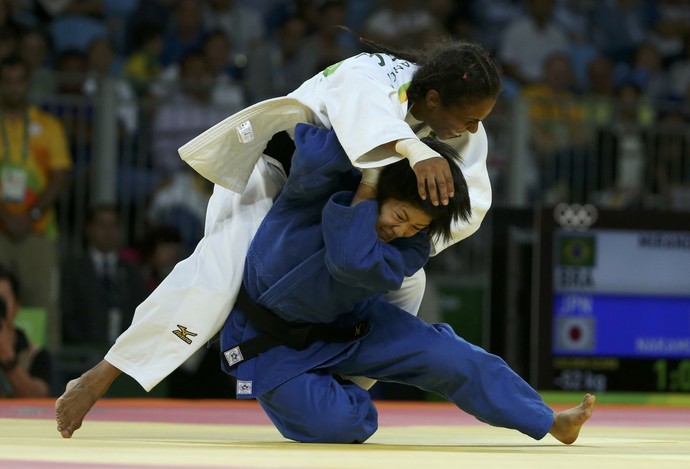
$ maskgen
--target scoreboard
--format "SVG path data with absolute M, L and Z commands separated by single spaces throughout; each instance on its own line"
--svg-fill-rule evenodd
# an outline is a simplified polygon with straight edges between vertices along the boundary
M 661 212 L 597 211 L 584 223 L 572 223 L 572 209 L 569 223 L 563 221 L 563 207 L 538 210 L 536 218 L 537 238 L 534 251 L 534 281 L 531 336 L 533 349 L 530 380 L 538 389 L 595 391 L 690 392 L 690 214 Z

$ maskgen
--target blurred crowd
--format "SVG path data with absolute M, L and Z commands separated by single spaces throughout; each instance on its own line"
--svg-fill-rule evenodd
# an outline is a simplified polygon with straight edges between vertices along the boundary
M 367 38 L 396 48 L 419 48 L 447 36 L 480 42 L 501 62 L 505 72 L 502 100 L 527 99 L 533 197 L 553 202 L 567 200 L 573 189 L 575 168 L 596 173 L 600 185 L 588 196 L 611 206 L 628 206 L 672 196 L 671 175 L 690 184 L 690 138 L 664 139 L 652 127 L 659 122 L 688 125 L 690 115 L 690 0 L 120 0 L 0 0 L 0 120 L 2 124 L 2 197 L 0 211 L 0 295 L 6 302 L 0 322 L 0 395 L 42 395 L 52 386 L 64 387 L 65 372 L 46 386 L 30 386 L 31 379 L 46 380 L 46 357 L 34 352 L 29 340 L 12 325 L 21 305 L 46 310 L 48 334 L 44 346 L 55 354 L 58 367 L 65 347 L 85 347 L 101 354 L 129 324 L 135 308 L 202 236 L 205 207 L 213 188 L 180 160 L 176 149 L 222 119 L 259 100 L 287 94 L 325 67 L 363 51 L 356 37 L 336 27 L 341 24 Z M 145 234 L 126 244 L 132 233 L 123 233 L 122 208 L 112 203 L 89 203 L 84 224 L 82 249 L 59 253 L 55 208 L 61 192 L 76 200 L 89 200 L 89 191 L 69 191 L 65 175 L 76 181 L 90 163 L 95 111 L 88 100 L 100 96 L 105 82 L 113 96 L 120 142 L 135 141 L 136 174 L 118 166 L 119 176 L 144 192 L 147 208 Z M 208 349 L 180 371 L 177 396 L 193 396 L 190 383 L 216 372 L 216 351 Z M 88 99 L 77 115 L 69 111 L 69 98 Z M 500 152 L 500 139 L 487 124 L 494 157 Z
M 253 1 L 221 0 L 1 0 L 0 5 L 0 59 L 17 52 L 32 67 L 34 97 L 58 91 L 56 72 L 85 75 L 80 92 L 92 94 L 95 81 L 89 79 L 103 74 L 125 79 L 121 97 L 150 95 L 167 98 L 176 81 L 187 76 L 212 88 L 209 100 L 232 109 L 270 97 L 286 94 L 323 68 L 362 50 L 355 38 L 334 27 L 343 24 L 365 37 L 396 47 L 419 47 L 448 35 L 482 42 L 503 64 L 506 74 L 505 94 L 511 94 L 540 81 L 545 58 L 556 52 L 564 52 L 575 76 L 569 86 L 575 92 L 600 91 L 606 73 L 613 73 L 612 87 L 630 83 L 652 100 L 684 101 L 690 81 L 690 3 L 685 0 L 427 0 L 257 0 Z M 203 64 L 185 65 L 189 55 L 196 55 Z M 596 58 L 596 72 L 588 71 Z

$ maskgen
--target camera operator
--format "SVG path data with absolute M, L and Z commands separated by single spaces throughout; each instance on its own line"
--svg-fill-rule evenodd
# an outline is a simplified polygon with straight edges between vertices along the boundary
M 0 265 L 0 397 L 45 397 L 49 396 L 52 377 L 52 360 L 48 351 L 31 344 L 24 332 L 14 326 L 14 322 L 19 309 L 19 302 L 18 298 L 19 286 L 17 278 L 8 270 Z

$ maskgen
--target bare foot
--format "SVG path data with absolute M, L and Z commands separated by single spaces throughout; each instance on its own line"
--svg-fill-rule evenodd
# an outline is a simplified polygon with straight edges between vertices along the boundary
M 103 396 L 117 377 L 121 374 L 120 370 L 104 360 L 79 377 L 67 383 L 65 392 L 57 400 L 55 405 L 57 428 L 63 438 L 70 438 L 76 430 L 81 427 L 83 419 L 99 398 Z
M 596 398 L 594 395 L 586 394 L 581 404 L 576 407 L 560 412 L 556 412 L 552 426 L 549 433 L 564 444 L 572 444 L 578 438 L 580 430 L 583 425 L 592 415 Z

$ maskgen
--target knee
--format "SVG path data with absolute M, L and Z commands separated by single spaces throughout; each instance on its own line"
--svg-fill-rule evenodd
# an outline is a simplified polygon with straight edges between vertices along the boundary
M 302 442 L 321 443 L 342 443 L 346 444 L 357 443 L 362 443 L 368 439 L 377 429 L 377 419 L 370 416 L 371 412 L 367 412 L 366 415 L 345 411 L 338 411 L 338 409 L 325 409 L 319 415 L 317 420 L 313 422 L 307 427 L 298 430 L 295 434 L 289 435 L 290 430 L 286 429 L 287 431 L 282 435 L 287 438 Z
M 322 394 L 321 398 L 312 400 L 311 405 L 303 409 L 303 412 L 291 419 L 281 419 L 281 423 L 277 425 L 280 432 L 286 438 L 305 443 L 363 443 L 378 429 L 378 416 L 376 408 L 372 403 L 369 393 L 353 383 L 343 383 L 342 385 L 332 386 L 331 391 Z

